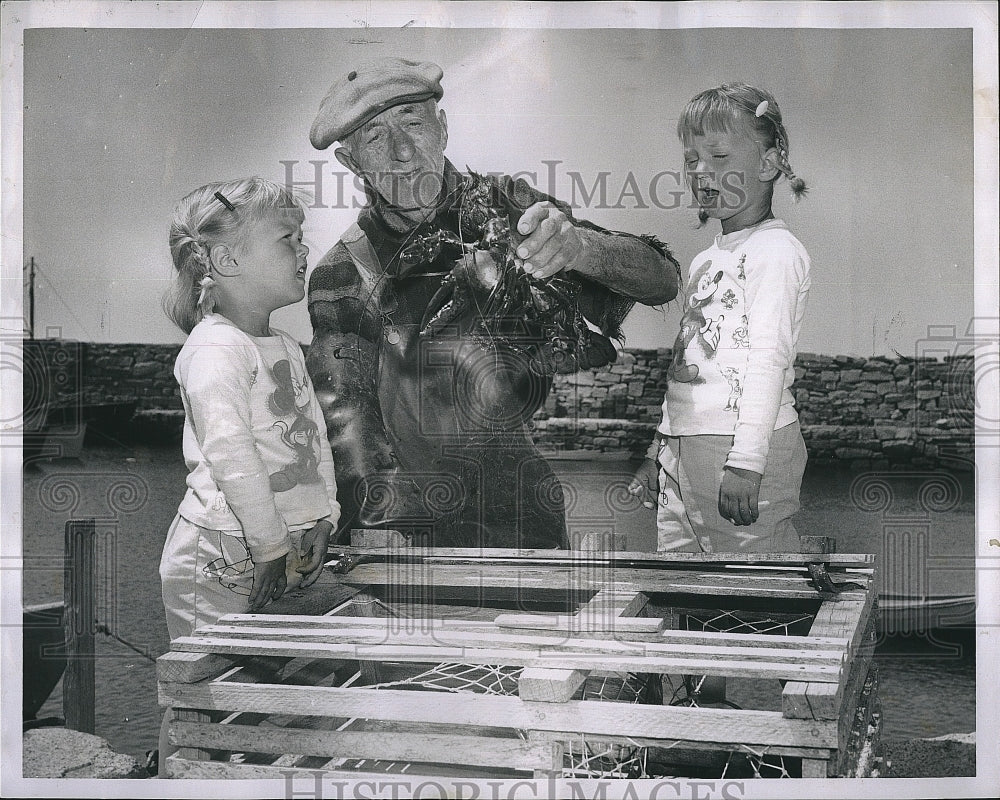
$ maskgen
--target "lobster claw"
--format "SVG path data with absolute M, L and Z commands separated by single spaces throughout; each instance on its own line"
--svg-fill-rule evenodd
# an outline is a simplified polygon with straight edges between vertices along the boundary
M 614 363 L 618 357 L 618 352 L 611 340 L 605 335 L 590 330 L 586 337 L 586 341 L 580 343 L 582 352 L 581 358 L 582 362 L 580 369 L 594 369 Z
M 496 259 L 490 250 L 476 250 L 461 257 L 429 302 L 422 318 L 420 335 L 425 338 L 431 336 L 460 317 L 474 305 L 480 315 L 490 304 L 500 284 L 500 277 Z
M 421 321 L 419 336 L 425 339 L 433 336 L 462 315 L 469 306 L 467 289 L 463 281 L 458 279 L 452 274 L 447 277 L 428 303 Z
M 535 203 L 535 195 L 529 184 L 522 177 L 505 182 L 498 193 L 503 208 L 507 215 L 510 239 L 515 249 L 526 237 L 518 231 L 518 223 L 524 212 Z

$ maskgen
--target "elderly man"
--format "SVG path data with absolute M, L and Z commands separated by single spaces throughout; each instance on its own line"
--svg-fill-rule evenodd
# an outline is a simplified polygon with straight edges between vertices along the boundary
M 345 71 L 332 86 L 311 129 L 311 143 L 320 150 L 340 141 L 334 155 L 346 168 L 363 179 L 369 201 L 357 220 L 318 264 L 310 279 L 308 301 L 314 336 L 307 362 L 325 416 L 335 461 L 342 512 L 341 535 L 356 527 L 400 529 L 417 544 L 460 547 L 568 547 L 561 484 L 532 442 L 527 426 L 551 389 L 551 370 L 538 368 L 548 342 L 534 329 L 535 340 L 513 347 L 473 335 L 478 307 L 496 280 L 497 266 L 485 251 L 454 244 L 470 234 L 461 225 L 472 179 L 459 173 L 444 156 L 448 135 L 446 113 L 440 109 L 442 70 L 436 65 L 386 57 Z M 609 232 L 573 217 L 569 208 L 525 185 L 503 177 L 494 183 L 520 199 L 515 268 L 540 280 L 567 279 L 575 289 L 571 299 L 601 333 L 592 333 L 592 349 L 581 351 L 570 368 L 600 366 L 616 356 L 604 335 L 615 336 L 632 303 L 659 304 L 674 298 L 677 290 L 678 266 L 656 239 Z M 443 281 L 446 296 L 457 259 L 485 284 L 466 304 L 456 304 L 433 335 L 427 335 L 427 316 L 440 306 Z

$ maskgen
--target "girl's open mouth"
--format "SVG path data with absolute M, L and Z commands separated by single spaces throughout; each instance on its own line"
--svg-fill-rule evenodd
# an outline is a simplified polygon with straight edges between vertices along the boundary
M 720 193 L 718 190 L 705 188 L 698 189 L 698 199 L 702 205 L 713 205 L 715 204 Z

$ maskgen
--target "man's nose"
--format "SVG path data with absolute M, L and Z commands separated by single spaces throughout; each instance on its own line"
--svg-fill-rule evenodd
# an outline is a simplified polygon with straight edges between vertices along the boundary
M 402 161 L 409 161 L 413 156 L 415 149 L 413 140 L 404 130 L 393 130 L 391 139 L 392 147 L 392 154 L 395 160 Z

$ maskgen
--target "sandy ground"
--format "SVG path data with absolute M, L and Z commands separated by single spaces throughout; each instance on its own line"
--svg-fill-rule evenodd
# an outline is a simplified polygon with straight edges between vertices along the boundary
M 887 764 L 885 777 L 910 778 L 943 777 L 974 777 L 976 773 L 976 756 L 975 733 L 941 737 L 930 740 L 889 740 L 883 742 L 883 757 Z

